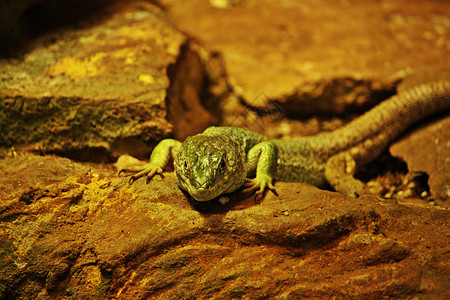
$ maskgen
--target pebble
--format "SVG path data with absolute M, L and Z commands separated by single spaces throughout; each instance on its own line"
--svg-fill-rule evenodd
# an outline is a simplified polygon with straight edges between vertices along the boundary
M 220 197 L 218 201 L 223 205 L 229 202 L 231 200 L 227 197 L 223 196 L 221 197 Z

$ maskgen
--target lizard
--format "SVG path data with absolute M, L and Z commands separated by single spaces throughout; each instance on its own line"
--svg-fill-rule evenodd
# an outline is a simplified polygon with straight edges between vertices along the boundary
M 337 191 L 357 198 L 365 189 L 365 184 L 353 176 L 359 166 L 374 160 L 393 140 L 414 123 L 425 117 L 442 110 L 450 109 L 450 81 L 436 81 L 415 86 L 394 95 L 357 118 L 336 130 L 287 140 L 271 139 L 247 129 L 235 127 L 209 127 L 204 132 L 189 137 L 183 142 L 170 138 L 162 140 L 152 151 L 149 162 L 141 166 L 136 166 L 120 170 L 119 175 L 123 172 L 131 172 L 130 183 L 145 175 L 148 181 L 156 174 L 161 174 L 165 166 L 173 159 L 175 179 L 180 188 L 186 191 L 197 201 L 208 201 L 221 195 L 230 193 L 243 187 L 243 192 L 261 195 L 268 189 L 275 193 L 274 180 L 292 182 L 303 182 L 322 188 L 329 185 Z

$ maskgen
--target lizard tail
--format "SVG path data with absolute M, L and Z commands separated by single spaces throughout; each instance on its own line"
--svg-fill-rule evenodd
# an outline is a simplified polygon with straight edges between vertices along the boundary
M 412 88 L 402 91 L 379 104 L 359 118 L 336 130 L 326 134 L 328 139 L 321 139 L 327 141 L 328 145 L 323 145 L 328 149 L 337 149 L 345 149 L 369 139 L 376 139 L 379 144 L 379 149 L 385 147 L 402 132 L 414 123 L 436 112 L 450 109 L 450 81 L 438 81 L 419 85 Z M 382 139 L 376 137 L 381 136 Z

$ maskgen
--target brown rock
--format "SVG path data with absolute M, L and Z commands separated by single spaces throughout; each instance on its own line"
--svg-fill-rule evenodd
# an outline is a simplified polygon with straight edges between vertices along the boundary
M 340 194 L 320 190 L 312 186 L 304 184 L 293 184 L 279 182 L 276 190 L 284 196 L 277 197 L 269 193 L 261 205 L 254 206 L 244 210 L 233 211 L 227 214 L 225 224 L 230 223 L 235 234 L 256 236 L 267 242 L 288 246 L 296 246 L 302 248 L 317 247 L 336 239 L 343 235 L 347 235 L 353 228 L 361 223 L 368 222 L 377 219 L 377 215 L 369 204 L 353 198 L 351 201 Z
M 60 34 L 51 33 L 20 59 L 0 60 L 0 91 L 0 145 L 19 148 L 23 146 L 45 152 L 58 153 L 80 160 L 109 161 L 123 153 L 145 158 L 157 141 L 172 134 L 172 126 L 166 120 L 167 115 L 166 98 L 172 103 L 182 100 L 190 104 L 203 93 L 206 85 L 203 81 L 205 76 L 205 68 L 202 59 L 184 35 L 178 31 L 166 20 L 162 11 L 154 5 L 134 2 L 111 7 L 104 21 L 99 24 L 90 24 L 78 29 L 68 30 Z M 198 100 L 196 105 L 186 112 L 186 116 L 204 114 L 204 118 L 193 118 L 189 127 L 184 124 L 183 135 L 191 134 L 205 128 L 214 120 Z M 188 90 L 188 94 L 172 93 L 175 85 L 180 90 Z M 184 111 L 177 111 L 173 119 L 184 120 L 178 116 Z M 184 67 L 173 67 L 168 76 L 168 70 L 171 65 Z M 196 59 L 183 59 L 187 55 Z M 174 122 L 177 130 L 179 122 Z
M 240 1 L 228 9 L 218 9 L 206 1 L 159 1 L 167 4 L 169 17 L 178 27 L 201 40 L 208 49 L 219 50 L 224 54 L 225 65 L 234 86 L 249 105 L 270 107 L 271 100 L 281 107 L 286 115 L 297 118 L 317 114 L 341 114 L 370 106 L 393 93 L 396 81 L 408 74 L 420 73 L 433 69 L 450 68 L 450 57 L 447 53 L 449 40 L 447 20 L 450 3 L 441 1 L 411 2 L 400 0 L 385 2 L 347 1 L 343 2 L 327 1 Z
M 450 158 L 448 154 L 450 151 L 450 116 L 431 121 L 428 125 L 416 129 L 395 143 L 389 148 L 393 156 L 399 157 L 406 161 L 410 172 L 426 172 L 429 176 L 428 182 L 431 194 L 441 204 L 448 206 L 448 203 L 442 201 L 448 200 L 450 196 Z
M 446 294 L 448 244 L 446 242 L 448 211 L 431 206 L 401 205 L 391 202 L 379 202 L 374 198 L 349 199 L 337 193 L 322 191 L 309 185 L 292 183 L 276 183 L 279 198 L 269 193 L 260 204 L 251 199 L 239 201 L 232 200 L 225 205 L 213 201 L 209 204 L 210 210 L 197 211 L 178 188 L 171 173 L 165 173 L 164 178 L 156 177 L 147 185 L 142 178 L 129 186 L 127 178 L 117 178 L 112 169 L 99 166 L 78 164 L 63 158 L 20 155 L 0 161 L 0 215 L 2 266 L 0 270 L 0 298 L 37 298 L 46 299 L 70 297 L 83 298 L 168 298 L 181 297 L 204 298 L 248 298 L 353 296 L 359 298 L 383 298 L 412 297 L 419 295 L 442 297 Z

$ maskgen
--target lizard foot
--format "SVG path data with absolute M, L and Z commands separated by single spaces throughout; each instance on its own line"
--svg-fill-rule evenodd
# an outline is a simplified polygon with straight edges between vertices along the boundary
M 155 174 L 162 174 L 163 170 L 159 167 L 155 167 L 153 164 L 149 163 L 142 166 L 131 167 L 122 169 L 119 172 L 119 176 L 123 173 L 134 173 L 134 174 L 130 176 L 129 182 L 130 184 L 132 183 L 139 178 L 146 176 L 146 183 L 148 183 Z
M 266 189 L 267 189 L 271 190 L 274 195 L 278 196 L 276 192 L 275 188 L 272 183 L 272 179 L 270 176 L 266 176 L 262 178 L 255 177 L 257 178 L 251 179 L 246 178 L 246 180 L 244 184 L 243 183 L 243 188 L 242 192 L 244 195 L 248 195 L 254 193 L 256 194 L 256 197 L 261 196 L 263 195 Z
M 348 196 L 354 197 L 358 197 L 365 192 L 366 188 L 365 184 L 359 180 L 353 177 L 357 167 L 355 161 L 349 152 L 342 152 L 333 156 L 327 161 L 325 171 L 325 175 L 327 179 L 330 184 L 335 190 L 344 194 Z

